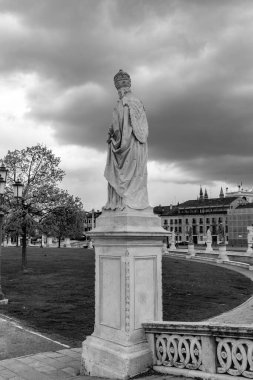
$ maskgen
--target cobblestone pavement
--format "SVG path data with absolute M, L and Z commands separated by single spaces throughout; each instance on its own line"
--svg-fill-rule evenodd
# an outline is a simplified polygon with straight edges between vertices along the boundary
M 33 355 L 10 359 L 0 361 L 0 380 L 57 380 L 72 380 L 70 379 L 81 380 L 85 379 L 88 380 L 101 380 L 101 378 L 85 376 L 79 376 L 80 364 L 81 348 L 73 348 L 71 349 L 65 349 L 54 352 L 52 351 Z M 175 380 L 179 378 L 174 376 L 154 375 L 141 377 L 140 380 Z

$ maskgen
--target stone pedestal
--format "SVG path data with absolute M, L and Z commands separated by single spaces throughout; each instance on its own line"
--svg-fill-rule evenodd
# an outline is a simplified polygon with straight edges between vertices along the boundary
M 175 234 L 174 229 L 171 234 L 170 241 L 170 245 L 169 250 L 171 251 L 176 250 L 175 241 Z
M 219 263 L 227 261 L 229 261 L 229 259 L 226 252 L 226 245 L 224 244 L 219 244 L 219 255 L 217 261 Z
M 247 239 L 248 245 L 247 253 L 250 253 L 252 257 L 253 251 L 253 226 L 249 226 L 247 227 L 248 233 Z
M 252 243 L 250 243 L 252 242 L 248 243 L 248 247 L 246 252 L 252 254 L 253 252 Z
M 171 251 L 177 250 L 176 249 L 175 242 L 173 242 L 175 241 L 171 242 L 169 249 Z
M 93 241 L 91 240 L 89 240 L 88 245 L 88 249 L 93 249 L 94 248 L 93 245 Z
M 5 247 L 9 246 L 8 245 L 7 240 L 8 239 L 4 238 L 3 245 Z
M 53 237 L 52 236 L 48 236 L 47 239 L 47 247 L 52 247 L 53 245 Z
M 43 249 L 46 245 L 46 236 L 42 234 L 41 239 L 41 246 Z
M 95 300 L 95 326 L 93 334 L 83 342 L 81 374 L 114 379 L 127 379 L 145 371 L 152 365 L 152 353 L 146 339 L 142 325 L 143 321 L 162 320 L 161 251 L 163 238 L 169 234 L 161 227 L 159 218 L 153 214 L 152 208 L 142 210 L 104 211 L 97 221 L 96 228 L 90 232 L 95 244 L 96 267 Z
M 205 252 L 208 253 L 212 253 L 213 252 L 212 245 L 212 241 L 206 241 L 206 247 Z
M 7 238 L 7 246 L 9 247 L 13 246 L 12 241 L 11 243 L 11 238 Z
M 71 238 L 65 238 L 64 241 L 63 246 L 66 248 L 71 248 L 70 239 Z
M 194 244 L 188 244 L 188 253 L 190 256 L 191 257 L 195 256 L 195 253 Z
M 167 247 L 167 243 L 165 242 L 164 241 L 162 248 L 162 254 L 168 254 L 169 252 Z

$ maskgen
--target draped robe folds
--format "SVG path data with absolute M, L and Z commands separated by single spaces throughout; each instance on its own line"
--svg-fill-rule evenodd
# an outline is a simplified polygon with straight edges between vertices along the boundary
M 147 153 L 148 149 L 147 145 L 148 127 L 145 111 L 141 102 L 129 93 L 120 100 L 119 99 L 113 113 L 113 123 L 112 125 L 114 133 L 111 137 L 108 146 L 108 150 L 107 161 L 104 175 L 108 182 L 108 199 L 104 209 L 123 209 L 127 206 L 133 209 L 144 209 L 149 207 L 147 188 Z

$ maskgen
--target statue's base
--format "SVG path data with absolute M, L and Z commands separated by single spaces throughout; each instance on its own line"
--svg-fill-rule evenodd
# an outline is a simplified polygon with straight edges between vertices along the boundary
M 226 245 L 224 244 L 220 244 L 219 247 L 219 255 L 217 261 L 217 263 L 221 263 L 224 262 L 229 261 L 229 259 L 226 252 Z
M 126 347 L 94 336 L 90 336 L 83 342 L 81 375 L 86 375 L 95 376 L 103 378 L 110 378 L 124 380 L 128 379 L 143 372 L 147 371 L 152 363 L 152 354 L 147 342 L 140 343 L 135 345 L 131 345 Z
M 189 257 L 194 257 L 195 255 L 195 253 L 194 244 L 189 244 L 188 247 L 188 251 Z
M 160 226 L 160 219 L 153 213 L 152 208 L 144 210 L 103 211 L 102 215 L 97 220 L 96 228 L 90 234 L 95 244 L 96 268 L 95 301 L 96 299 L 94 333 L 83 342 L 81 375 L 87 374 L 103 378 L 126 379 L 147 371 L 152 364 L 152 356 L 151 349 L 148 345 L 142 323 L 147 321 L 162 320 L 162 298 L 161 267 L 162 245 L 163 239 L 170 234 Z
M 212 243 L 211 241 L 207 241 L 206 243 L 206 247 L 205 252 L 208 253 L 212 253 L 213 252 Z

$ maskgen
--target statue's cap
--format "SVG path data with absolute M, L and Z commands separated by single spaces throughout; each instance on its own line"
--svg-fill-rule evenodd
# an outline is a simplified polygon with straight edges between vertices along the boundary
M 117 90 L 123 87 L 131 87 L 131 80 L 130 75 L 122 70 L 118 70 L 120 71 L 114 76 L 114 83 Z

